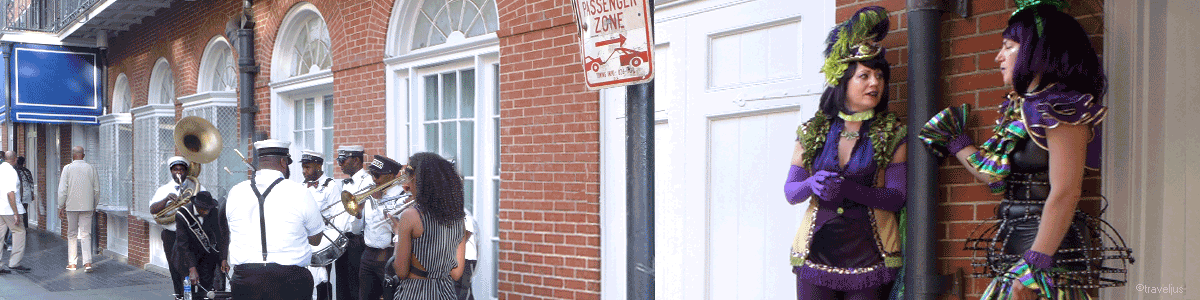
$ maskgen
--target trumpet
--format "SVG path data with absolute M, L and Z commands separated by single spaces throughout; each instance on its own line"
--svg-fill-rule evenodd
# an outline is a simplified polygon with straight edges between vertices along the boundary
M 222 145 L 220 133 L 211 123 L 204 119 L 196 116 L 189 116 L 181 119 L 176 123 L 174 131 L 174 140 L 176 148 L 181 151 L 181 156 L 189 161 L 188 173 L 181 183 L 178 194 L 178 200 L 171 203 L 158 213 L 154 215 L 155 222 L 162 225 L 174 224 L 175 220 L 175 214 L 178 209 L 190 203 L 194 195 L 199 192 L 201 187 L 198 180 L 201 169 L 201 164 L 210 162 L 219 157 Z

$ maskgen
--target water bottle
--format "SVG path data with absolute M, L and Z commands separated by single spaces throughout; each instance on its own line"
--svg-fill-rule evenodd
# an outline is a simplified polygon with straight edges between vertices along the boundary
M 190 283 L 190 279 L 189 276 L 185 276 L 183 280 L 183 291 L 184 295 L 182 297 L 183 300 L 192 300 L 192 287 Z

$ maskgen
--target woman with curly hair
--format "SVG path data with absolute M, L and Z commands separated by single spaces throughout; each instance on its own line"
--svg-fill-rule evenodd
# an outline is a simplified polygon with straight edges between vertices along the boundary
M 462 180 L 452 163 L 434 153 L 422 152 L 410 156 L 408 165 L 403 168 L 401 176 L 408 176 L 408 181 L 402 180 L 404 188 L 412 194 L 414 205 L 400 213 L 399 222 L 392 222 L 392 229 L 396 236 L 393 267 L 400 281 L 393 297 L 398 300 L 419 299 L 437 299 L 450 300 L 456 298 L 455 283 L 462 276 L 465 264 L 465 247 L 468 236 L 464 226 L 464 197 Z
M 815 116 L 800 127 L 788 177 L 784 187 L 789 204 L 809 203 L 793 242 L 790 259 L 797 281 L 797 299 L 883 299 L 896 276 L 901 263 L 897 213 L 905 204 L 906 167 L 905 128 L 893 113 L 887 111 L 890 67 L 878 42 L 885 37 L 889 28 L 887 10 L 874 6 L 861 9 L 849 20 L 835 27 L 829 37 L 824 71 L 828 85 L 820 101 L 820 109 Z

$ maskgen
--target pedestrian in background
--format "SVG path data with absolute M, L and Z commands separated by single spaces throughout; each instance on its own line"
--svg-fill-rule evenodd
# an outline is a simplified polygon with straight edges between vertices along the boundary
M 94 212 L 99 194 L 99 186 L 95 169 L 84 160 L 84 147 L 77 146 L 71 149 L 73 161 L 62 169 L 59 182 L 58 195 L 59 199 L 58 208 L 60 212 L 65 211 L 68 223 L 67 235 L 68 251 L 68 261 L 67 270 L 76 270 L 80 245 L 84 248 L 82 252 L 82 260 L 85 271 L 91 273 L 93 269 L 92 265 L 91 232 Z M 78 239 L 79 245 L 75 244 Z
M 18 205 L 17 194 L 19 182 L 18 174 L 9 162 L 15 160 L 16 156 L 15 151 L 5 151 L 5 160 L 0 166 L 0 235 L 5 235 L 10 229 L 12 233 L 12 255 L 9 260 L 8 269 L 26 272 L 31 269 L 20 265 L 25 247 L 25 228 L 21 219 L 25 211 L 23 207 Z M 0 270 L 0 274 L 9 273 L 9 270 Z
M 26 158 L 23 156 L 18 156 L 16 160 L 15 169 L 20 181 L 20 186 L 19 201 L 24 208 L 26 212 L 28 212 L 30 203 L 32 203 L 36 192 L 36 183 L 33 178 L 31 171 L 25 166 Z M 28 217 L 23 219 L 23 224 L 27 229 L 29 221 Z M 27 215 L 35 215 L 31 213 L 27 213 Z

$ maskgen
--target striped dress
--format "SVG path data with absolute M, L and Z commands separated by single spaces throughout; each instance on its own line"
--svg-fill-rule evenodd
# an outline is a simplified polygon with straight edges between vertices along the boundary
M 465 232 L 463 219 L 459 218 L 447 224 L 440 224 L 418 204 L 413 207 L 418 210 L 424 231 L 420 237 L 413 239 L 413 248 L 412 253 L 428 273 L 427 279 L 406 279 L 399 282 L 394 296 L 394 300 L 440 299 L 449 300 L 456 300 L 455 282 L 450 275 L 451 270 L 457 266 L 456 257 L 457 246 L 461 242 Z

